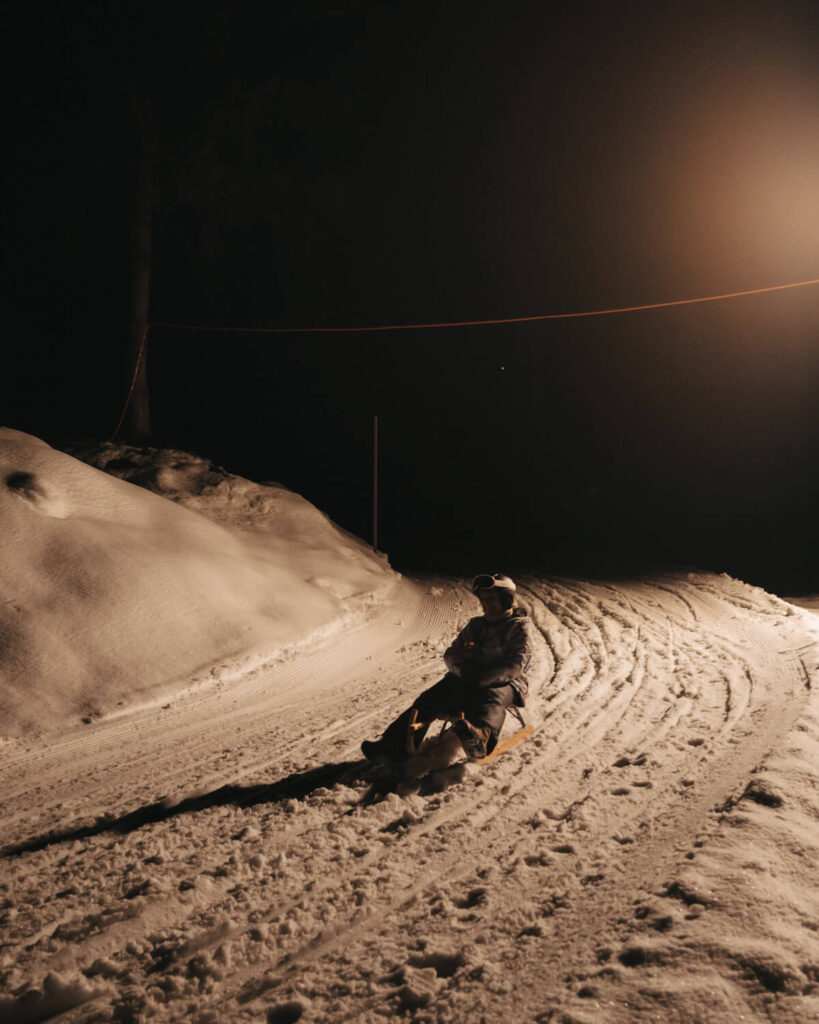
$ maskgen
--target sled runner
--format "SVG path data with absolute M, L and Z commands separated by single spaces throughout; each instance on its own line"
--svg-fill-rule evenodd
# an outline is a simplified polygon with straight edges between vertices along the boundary
M 476 763 L 482 764 L 490 761 L 512 748 L 533 734 L 534 726 L 528 721 L 523 709 L 512 704 L 507 710 L 516 717 L 520 725 L 519 729 L 503 741 L 499 743 L 485 757 L 472 759 Z M 406 752 L 409 757 L 415 756 L 418 752 L 434 719 L 426 721 L 418 720 L 418 710 L 413 708 L 413 713 L 408 724 L 406 742 Z M 458 716 L 441 719 L 443 724 L 439 734 L 439 738 L 453 728 L 456 722 L 465 717 L 462 712 Z

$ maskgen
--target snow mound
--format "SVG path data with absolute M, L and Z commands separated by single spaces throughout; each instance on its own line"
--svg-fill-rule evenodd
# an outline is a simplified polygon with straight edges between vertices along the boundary
M 306 500 L 278 486 L 255 484 L 227 474 L 194 457 L 178 452 L 155 452 L 105 445 L 94 461 L 134 484 L 84 463 L 27 434 L 0 428 L 0 526 L 4 539 L 0 563 L 0 729 L 5 736 L 47 732 L 91 719 L 134 702 L 154 699 L 191 683 L 239 669 L 327 634 L 382 603 L 396 582 L 396 574 L 361 542 L 338 529 Z
M 93 985 L 80 975 L 69 979 L 51 971 L 45 978 L 41 988 L 27 988 L 20 995 L 10 996 L 0 996 L 0 1020 L 13 1021 L 17 1024 L 37 1024 L 73 1008 L 95 999 L 106 992 L 106 986 Z

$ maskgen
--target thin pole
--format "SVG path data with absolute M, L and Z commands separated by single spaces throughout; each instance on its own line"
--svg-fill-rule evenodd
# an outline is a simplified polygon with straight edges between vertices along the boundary
M 147 443 L 151 437 L 151 417 L 147 365 L 146 341 L 149 322 L 152 246 L 153 174 L 153 155 L 150 136 L 152 128 L 143 105 L 138 112 L 140 135 L 137 179 L 137 191 L 132 240 L 132 253 L 133 257 L 131 302 L 130 351 L 134 371 L 129 400 L 129 424 L 131 439 L 139 444 Z
M 373 419 L 373 540 L 372 544 L 374 553 L 378 551 L 378 417 L 376 414 Z

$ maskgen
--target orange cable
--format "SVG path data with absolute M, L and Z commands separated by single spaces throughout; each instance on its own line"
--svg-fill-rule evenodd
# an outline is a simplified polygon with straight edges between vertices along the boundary
M 321 333 L 356 333 L 498 325 L 549 320 L 591 317 L 715 301 L 819 284 L 819 278 L 810 280 L 716 295 L 655 303 L 590 311 L 536 315 L 520 317 L 462 321 L 350 327 L 249 328 L 245 327 L 220 327 L 165 323 L 148 323 L 144 329 L 130 386 L 124 407 L 111 441 L 115 439 L 121 427 L 134 390 L 149 330 L 154 327 L 173 329 L 215 332 L 286 334 Z
M 153 325 L 149 323 L 145 327 L 142 333 L 136 360 L 127 396 L 116 427 L 109 440 L 111 443 L 115 440 L 122 426 L 132 397 L 142 360 L 149 330 Z

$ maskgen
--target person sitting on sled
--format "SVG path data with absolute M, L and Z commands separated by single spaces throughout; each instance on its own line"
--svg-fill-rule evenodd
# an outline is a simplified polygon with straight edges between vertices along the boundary
M 479 760 L 494 749 L 505 718 L 506 710 L 512 703 L 522 708 L 527 693 L 526 670 L 531 658 L 532 646 L 529 621 L 525 610 L 514 606 L 516 586 L 505 574 L 477 575 L 472 582 L 472 591 L 480 602 L 484 614 L 471 619 L 443 655 L 448 673 L 430 688 L 421 693 L 410 707 L 388 727 L 379 741 L 363 741 L 361 749 L 367 759 L 399 761 L 408 756 L 407 734 L 413 721 L 427 723 L 436 718 L 457 719 L 454 729 L 468 757 Z

